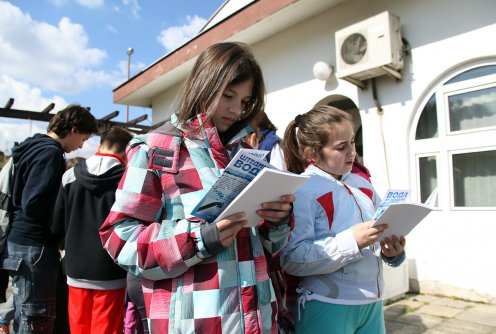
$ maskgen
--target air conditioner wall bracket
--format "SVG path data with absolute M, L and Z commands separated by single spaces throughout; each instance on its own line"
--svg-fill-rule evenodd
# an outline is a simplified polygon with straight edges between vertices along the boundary
M 341 79 L 343 79 L 355 85 L 363 90 L 365 90 L 367 87 L 367 83 L 365 81 L 361 81 L 350 77 L 345 77 Z
M 390 68 L 386 66 L 381 66 L 381 69 L 389 76 L 397 79 L 400 80 L 402 79 L 402 75 L 401 72 Z

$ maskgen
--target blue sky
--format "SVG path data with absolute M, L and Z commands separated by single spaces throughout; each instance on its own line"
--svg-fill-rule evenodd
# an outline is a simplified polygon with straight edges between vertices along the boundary
M 135 50 L 131 58 L 131 76 L 139 72 L 194 36 L 225 0 L 24 0 L 0 1 L 0 106 L 4 106 L 12 96 L 15 100 L 13 109 L 43 110 L 51 101 L 56 104 L 54 113 L 72 102 L 91 107 L 92 114 L 99 118 L 117 110 L 121 112 L 115 120 L 125 122 L 125 106 L 112 103 L 112 90 L 127 80 L 127 48 L 131 47 Z M 0 150 L 8 153 L 14 141 L 20 141 L 37 132 L 45 133 L 48 123 L 0 118 Z M 150 120 L 151 114 L 149 109 L 130 106 L 129 111 L 129 120 L 147 113 L 149 119 L 140 124 L 151 125 L 161 120 Z M 88 156 L 94 152 L 98 138 L 93 138 L 83 149 L 69 156 Z

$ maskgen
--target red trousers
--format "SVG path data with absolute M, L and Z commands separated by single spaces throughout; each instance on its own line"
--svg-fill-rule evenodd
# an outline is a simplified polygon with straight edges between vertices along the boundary
M 99 290 L 78 288 L 69 286 L 69 300 L 68 305 L 69 321 L 71 334 L 123 334 L 125 298 L 125 288 L 114 290 Z

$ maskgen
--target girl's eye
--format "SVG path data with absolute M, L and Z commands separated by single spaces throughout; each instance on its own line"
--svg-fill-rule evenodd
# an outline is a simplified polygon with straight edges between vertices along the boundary
M 234 97 L 232 95 L 224 93 L 223 96 L 223 97 L 228 98 L 228 99 Z

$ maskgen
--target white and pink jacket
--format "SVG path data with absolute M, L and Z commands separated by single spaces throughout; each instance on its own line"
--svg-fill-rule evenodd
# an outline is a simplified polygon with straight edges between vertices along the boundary
M 359 249 L 351 230 L 352 225 L 371 220 L 380 199 L 369 181 L 358 175 L 349 173 L 343 176 L 342 180 L 338 180 L 314 166 L 309 166 L 302 175 L 312 176 L 296 193 L 296 200 L 294 204 L 295 225 L 288 243 L 281 253 L 281 265 L 290 274 L 299 277 L 299 301 L 316 300 L 335 304 L 356 305 L 372 303 L 382 298 L 383 288 L 382 261 L 386 261 L 390 266 L 398 266 L 405 258 L 404 253 L 392 259 L 382 257 L 379 243 Z

